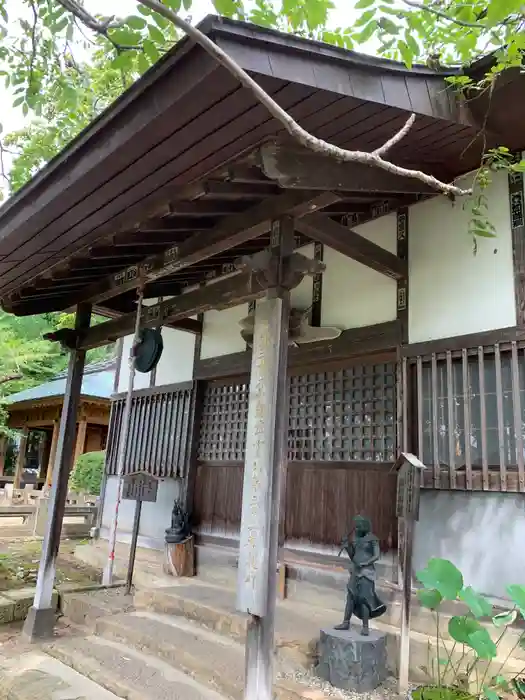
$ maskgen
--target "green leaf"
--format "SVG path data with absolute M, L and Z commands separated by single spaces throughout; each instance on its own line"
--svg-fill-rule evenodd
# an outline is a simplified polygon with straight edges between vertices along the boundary
M 443 598 L 440 592 L 434 589 L 419 589 L 417 592 L 418 599 L 423 606 L 432 610 L 436 610 L 441 602 L 442 602 Z
M 113 41 L 120 45 L 127 46 L 134 46 L 140 43 L 141 36 L 136 32 L 123 28 L 119 28 L 110 31 L 109 35 Z
M 125 51 L 116 56 L 111 63 L 112 68 L 120 70 L 130 69 L 131 65 L 132 59 L 129 52 Z
M 143 48 L 145 53 L 152 63 L 155 63 L 160 57 L 160 53 L 156 45 L 152 41 L 148 39 L 144 39 L 143 44 Z
M 146 56 L 143 52 L 142 52 L 138 54 L 138 56 L 137 61 L 139 70 L 141 74 L 145 73 L 150 67 L 150 65 L 151 65 Z
M 361 9 L 365 9 L 369 7 L 374 4 L 375 0 L 358 0 L 358 2 L 354 5 L 354 9 L 358 10 Z
M 473 588 L 469 586 L 460 591 L 459 598 L 467 604 L 470 610 L 475 617 L 489 617 L 492 613 L 492 604 L 483 596 L 476 592 Z
M 509 594 L 512 600 L 517 606 L 524 617 L 525 605 L 525 586 L 516 584 L 512 584 L 507 587 L 507 591 Z
M 454 616 L 449 620 L 448 629 L 449 633 L 454 641 L 470 646 L 469 639 L 470 635 L 482 628 L 481 624 L 476 620 L 466 616 Z
M 213 0 L 213 4 L 218 13 L 225 16 L 231 16 L 235 14 L 237 7 L 235 0 Z
M 163 32 L 157 27 L 153 25 L 149 25 L 148 28 L 149 34 L 152 40 L 157 43 L 163 45 L 165 40 Z
M 505 626 L 513 624 L 517 617 L 517 610 L 510 610 L 512 611 L 503 612 L 493 616 L 492 621 L 495 626 L 499 628 Z
M 461 572 L 448 560 L 437 558 L 433 558 L 429 560 L 426 568 L 416 574 L 418 580 L 428 589 L 435 589 L 440 592 L 444 599 L 455 600 L 459 592 L 463 587 L 463 578 Z
M 450 619 L 448 627 L 449 634 L 454 640 L 471 648 L 475 651 L 479 658 L 488 660 L 494 658 L 497 652 L 496 646 L 489 634 L 488 630 L 484 627 L 476 620 L 466 616 L 455 616 Z
M 374 17 L 375 13 L 375 9 L 371 9 L 364 12 L 358 19 L 355 24 L 356 28 L 367 24 Z
M 378 23 L 376 20 L 372 20 L 363 30 L 362 32 L 358 34 L 355 38 L 358 43 L 364 43 L 369 40 L 372 36 L 378 29 Z
M 408 46 L 402 39 L 398 43 L 398 49 L 401 55 L 403 61 L 407 67 L 407 68 L 411 69 L 413 64 L 413 55 Z
M 399 33 L 399 27 L 390 19 L 386 17 L 382 17 L 379 21 L 379 27 L 384 31 L 390 34 L 394 34 L 395 35 Z
M 125 24 L 134 30 L 142 30 L 146 25 L 146 21 L 142 17 L 134 16 L 130 16 L 125 19 Z
M 496 657 L 497 653 L 497 648 L 488 631 L 486 628 L 483 627 L 469 635 L 469 645 L 476 653 L 480 659 L 486 660 L 490 660 Z
M 487 700 L 500 700 L 498 695 L 495 690 L 494 690 L 486 685 L 483 686 L 482 697 L 483 697 Z

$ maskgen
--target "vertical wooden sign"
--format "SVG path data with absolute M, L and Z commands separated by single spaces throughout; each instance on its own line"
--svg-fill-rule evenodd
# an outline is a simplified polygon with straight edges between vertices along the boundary
M 510 218 L 512 238 L 514 278 L 516 313 L 516 322 L 519 327 L 525 325 L 525 223 L 524 200 L 524 178 L 523 173 L 511 172 L 508 177 Z
M 310 319 L 310 325 L 314 327 L 320 327 L 322 322 L 321 314 L 322 308 L 322 273 L 318 273 L 313 276 L 312 299 L 312 303 Z M 324 249 L 323 243 L 318 242 L 314 242 L 314 259 L 321 262 L 323 261 Z
M 408 343 L 408 297 L 409 289 L 408 278 L 397 281 L 397 317 L 401 324 L 401 335 L 403 344 Z M 408 260 L 409 213 L 409 207 L 402 207 L 397 212 L 397 256 L 403 260 Z

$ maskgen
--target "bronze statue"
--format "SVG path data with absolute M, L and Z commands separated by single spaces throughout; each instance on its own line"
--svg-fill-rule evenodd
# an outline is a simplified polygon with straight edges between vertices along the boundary
M 376 576 L 375 565 L 380 556 L 379 540 L 371 531 L 371 524 L 368 518 L 361 516 L 356 516 L 354 520 L 355 524 L 355 534 L 350 542 L 351 533 L 343 542 L 339 556 L 346 550 L 352 564 L 352 569 L 347 587 L 347 594 L 344 618 L 343 622 L 334 628 L 338 630 L 348 630 L 350 626 L 350 621 L 353 614 L 363 621 L 361 635 L 369 636 L 369 620 L 380 616 L 386 611 L 386 607 L 376 594 L 375 587 Z
M 186 540 L 191 535 L 191 529 L 189 521 L 189 515 L 185 510 L 180 500 L 175 500 L 172 512 L 171 527 L 166 530 L 166 543 L 180 543 Z

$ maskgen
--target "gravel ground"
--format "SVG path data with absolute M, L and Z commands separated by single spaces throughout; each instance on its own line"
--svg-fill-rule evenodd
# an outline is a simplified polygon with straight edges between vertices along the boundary
M 328 697 L 337 698 L 341 700 L 384 700 L 388 698 L 392 700 L 405 697 L 399 695 L 397 689 L 397 681 L 392 677 L 388 679 L 385 683 L 373 691 L 361 693 L 354 691 L 346 691 L 335 687 L 316 676 L 310 671 L 286 671 L 278 674 L 278 678 L 290 680 L 305 686 L 313 690 L 321 690 Z

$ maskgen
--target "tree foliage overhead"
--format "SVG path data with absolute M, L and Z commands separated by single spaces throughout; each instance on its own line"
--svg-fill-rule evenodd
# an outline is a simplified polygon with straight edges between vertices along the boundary
M 0 72 L 13 94 L 15 105 L 35 117 L 25 128 L 2 139 L 0 154 L 14 161 L 9 175 L 4 171 L 12 192 L 20 187 L 114 99 L 162 56 L 185 31 L 232 72 L 304 146 L 345 160 L 368 163 L 402 175 L 400 168 L 388 160 L 389 142 L 372 154 L 343 151 L 306 133 L 236 66 L 188 23 L 179 14 L 193 11 L 193 0 L 136 0 L 134 13 L 124 17 L 93 15 L 89 0 L 0 0 Z M 381 55 L 403 61 L 409 67 L 423 61 L 433 68 L 454 64 L 463 70 L 449 80 L 452 89 L 492 90 L 503 70 L 522 65 L 525 42 L 523 0 L 397 0 L 343 0 L 348 8 L 346 26 L 333 26 L 330 19 L 336 0 L 213 0 L 217 13 L 356 50 L 371 50 Z M 483 226 L 476 225 L 480 235 L 493 235 L 486 221 L 482 193 L 493 167 L 517 168 L 503 143 L 499 149 L 483 154 L 472 213 Z M 451 195 L 472 194 L 453 185 L 432 181 L 426 173 L 415 171 L 410 174 Z M 495 59 L 475 82 L 468 72 L 469 65 L 489 52 Z M 410 124 L 403 134 L 395 135 L 399 141 L 410 128 Z
M 123 18 L 94 16 L 89 12 L 89 0 L 83 4 L 77 0 L 0 0 L 0 59 L 2 75 L 14 96 L 14 103 L 26 113 L 33 112 L 38 119 L 19 132 L 4 139 L 4 147 L 16 153 L 11 179 L 12 190 L 18 188 L 166 51 L 180 35 L 180 31 L 165 16 L 151 8 L 161 4 L 177 13 L 192 10 L 192 0 L 136 1 L 136 13 Z M 525 39 L 524 25 L 525 17 L 522 0 L 477 0 L 467 3 L 461 0 L 348 0 L 348 26 L 330 27 L 330 13 L 334 7 L 334 0 L 213 0 L 218 13 L 361 51 L 372 38 L 378 54 L 402 60 L 409 66 L 418 61 L 426 61 L 432 65 L 454 63 L 467 67 L 476 59 L 490 51 L 495 51 L 496 61 L 476 87 L 485 90 L 506 67 L 521 65 Z M 473 82 L 466 74 L 455 79 L 460 86 Z

